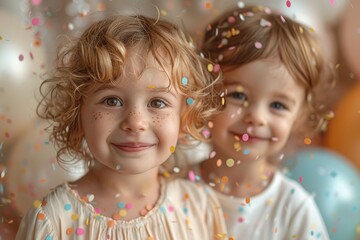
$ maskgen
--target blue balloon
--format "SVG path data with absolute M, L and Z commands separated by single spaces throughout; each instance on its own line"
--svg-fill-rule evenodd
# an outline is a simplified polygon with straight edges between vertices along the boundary
M 300 151 L 281 164 L 289 171 L 285 175 L 297 181 L 310 193 L 314 193 L 316 202 L 322 215 L 331 239 L 334 240 L 355 240 L 359 236 L 360 226 L 360 175 L 356 168 L 349 163 L 345 158 L 335 153 L 328 149 L 315 148 L 311 148 Z

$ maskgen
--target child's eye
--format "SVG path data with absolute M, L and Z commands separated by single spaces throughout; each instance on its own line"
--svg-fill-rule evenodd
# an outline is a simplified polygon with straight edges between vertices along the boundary
M 286 110 L 287 108 L 285 105 L 279 102 L 274 102 L 270 104 L 271 107 L 276 109 L 279 110 Z
M 246 95 L 244 94 L 246 93 L 240 92 L 233 92 L 227 95 L 234 99 L 242 101 L 246 101 L 247 99 Z
M 157 99 L 153 99 L 155 100 L 151 100 L 149 104 L 150 107 L 157 108 L 161 109 L 167 106 L 167 105 L 163 100 Z
M 115 107 L 119 107 L 123 106 L 123 104 L 121 100 L 115 97 L 109 97 L 107 98 L 103 101 L 106 105 Z

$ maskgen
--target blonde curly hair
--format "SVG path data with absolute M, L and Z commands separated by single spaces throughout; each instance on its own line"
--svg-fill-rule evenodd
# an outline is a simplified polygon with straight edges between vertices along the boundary
M 278 13 L 273 12 L 268 8 L 261 6 L 253 6 L 249 5 L 243 8 L 235 7 L 224 13 L 207 26 L 201 48 L 205 55 L 212 60 L 220 64 L 223 71 L 232 70 L 246 64 L 257 60 L 270 59 L 278 59 L 286 68 L 294 79 L 300 83 L 304 88 L 306 92 L 304 110 L 308 125 L 300 131 L 305 131 L 311 134 L 316 132 L 320 128 L 324 121 L 325 109 L 321 109 L 321 106 L 317 100 L 318 93 L 326 87 L 332 87 L 335 81 L 335 76 L 329 62 L 325 60 L 320 47 L 316 36 L 312 29 Z M 253 45 L 259 41 L 263 47 L 258 49 Z
M 183 131 L 196 139 L 205 140 L 201 132 L 209 116 L 218 110 L 221 104 L 217 93 L 220 88 L 220 73 L 209 72 L 208 67 L 211 62 L 200 56 L 195 50 L 185 33 L 176 25 L 160 19 L 155 19 L 139 15 L 126 16 L 116 15 L 91 24 L 80 37 L 58 48 L 57 65 L 50 77 L 44 80 L 40 87 L 41 98 L 37 110 L 39 116 L 50 121 L 50 137 L 57 148 L 57 157 L 60 163 L 71 163 L 75 159 L 91 160 L 91 156 L 84 144 L 84 133 L 81 125 L 80 110 L 87 93 L 95 84 L 105 84 L 114 83 L 124 72 L 124 65 L 128 58 L 128 54 L 132 49 L 140 47 L 143 54 L 147 55 L 151 54 L 168 75 L 170 80 L 169 87 L 174 87 L 181 96 L 193 99 L 193 103 L 186 106 L 181 117 L 181 126 Z M 62 159 L 63 154 L 73 156 L 71 160 Z M 182 77 L 188 78 L 187 84 L 182 84 Z M 165 67 L 164 57 L 167 63 Z

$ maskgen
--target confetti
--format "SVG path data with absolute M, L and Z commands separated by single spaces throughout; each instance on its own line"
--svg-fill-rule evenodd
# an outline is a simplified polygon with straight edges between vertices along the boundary
M 272 23 L 262 18 L 260 21 L 260 26 L 265 27 L 271 27 L 272 24 L 270 24 Z
M 215 64 L 214 67 L 213 71 L 216 73 L 220 71 L 220 69 L 221 69 L 219 64 Z
M 32 2 L 31 0 L 32 4 L 36 6 L 36 5 L 40 5 L 42 2 L 42 0 L 32 0 Z
M 291 2 L 288 0 L 286 1 L 286 5 L 289 9 L 291 6 Z
M 80 236 L 84 234 L 85 232 L 86 231 L 82 228 L 77 228 L 76 231 L 76 235 Z
M 219 167 L 222 165 L 222 160 L 220 159 L 219 158 L 216 162 L 216 166 Z
M 188 84 L 188 80 L 187 77 L 183 77 L 181 81 L 182 83 L 182 85 L 187 85 Z
M 213 72 L 214 66 L 212 64 L 208 64 L 207 67 L 207 68 L 209 72 Z
M 245 202 L 247 203 L 245 204 L 249 204 L 251 200 L 250 197 L 246 197 Z
M 35 208 L 40 208 L 41 206 L 41 201 L 37 200 L 35 200 L 33 204 Z
M 329 0 L 329 2 L 331 6 L 335 6 L 336 2 L 335 0 Z
M 254 48 L 261 49 L 262 48 L 262 44 L 259 42 L 255 42 L 254 46 L 256 47 Z
M 205 9 L 211 9 L 212 7 L 212 6 L 211 2 L 206 2 L 205 5 Z
M 193 104 L 193 101 L 195 101 L 191 98 L 187 98 L 186 101 L 187 104 L 189 105 Z
M 123 209 L 119 211 L 119 216 L 124 217 L 127 215 L 127 211 L 124 209 Z M 115 219 L 115 218 L 114 217 L 114 219 Z
M 71 204 L 65 204 L 64 207 L 65 210 L 67 211 L 71 210 Z
M 32 18 L 32 21 L 31 22 L 33 26 L 39 26 L 40 24 L 40 19 L 36 17 Z
M 250 151 L 249 149 L 245 149 L 243 153 L 246 155 L 247 155 L 251 152 Z
M 24 55 L 22 54 L 21 53 L 18 57 L 19 61 L 23 61 L 24 59 Z
M 171 146 L 170 148 L 170 152 L 173 153 L 175 152 L 175 146 Z
M 214 151 L 212 151 L 209 156 L 211 157 L 209 158 L 214 158 L 216 154 L 216 152 Z
M 309 145 L 310 145 L 312 141 L 311 140 L 310 138 L 305 138 L 304 140 L 304 144 Z
M 299 182 L 302 183 L 303 181 L 303 177 L 301 175 L 299 178 Z
M 71 227 L 70 227 L 66 229 L 66 234 L 68 235 L 72 235 L 74 233 L 74 229 Z
M 234 159 L 230 158 L 226 160 L 226 165 L 229 167 L 233 167 L 235 162 Z
M 190 181 L 195 182 L 195 175 L 194 171 L 189 171 L 188 176 Z
M 242 135 L 242 140 L 246 142 L 247 141 L 249 140 L 249 135 L 245 133 L 245 134 Z

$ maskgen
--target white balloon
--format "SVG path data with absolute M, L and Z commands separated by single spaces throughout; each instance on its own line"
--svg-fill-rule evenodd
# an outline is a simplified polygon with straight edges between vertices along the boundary
M 44 129 L 48 124 L 35 118 L 18 136 L 18 137 L 7 143 L 9 151 L 6 155 L 8 160 L 6 164 L 6 174 L 3 178 L 6 180 L 4 188 L 7 194 L 13 193 L 14 197 L 12 199 L 13 203 L 20 215 L 25 214 L 27 210 L 31 207 L 35 200 L 41 201 L 43 196 L 52 188 L 65 181 L 72 181 L 79 178 L 85 174 L 85 169 L 74 172 L 66 171 L 57 164 L 55 149 L 49 139 L 48 135 Z
M 36 41 L 35 32 L 31 27 L 21 22 L 21 20 L 13 15 L 0 10 L 0 26 L 1 32 L 0 39 L 0 51 L 1 55 L 0 62 L 0 144 L 5 140 L 9 140 L 35 116 L 36 102 L 34 95 L 40 84 L 40 80 L 38 76 L 44 72 L 43 65 L 45 62 L 45 56 L 44 49 L 40 46 L 38 47 L 33 44 Z

